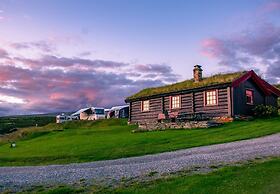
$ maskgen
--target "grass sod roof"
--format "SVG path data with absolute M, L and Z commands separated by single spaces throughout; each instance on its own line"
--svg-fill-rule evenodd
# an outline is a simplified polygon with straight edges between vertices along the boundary
M 239 72 L 223 74 L 218 74 L 208 77 L 203 78 L 203 80 L 199 82 L 194 82 L 194 80 L 193 79 L 187 80 L 180 82 L 164 86 L 149 88 L 144 89 L 137 93 L 131 96 L 126 99 L 128 101 L 144 97 L 147 97 L 157 95 L 184 90 L 186 90 L 204 87 L 221 84 L 231 83 L 232 82 L 246 73 L 248 72 L 244 71 L 243 72 Z
M 280 84 L 275 84 L 277 85 L 273 85 L 280 90 Z

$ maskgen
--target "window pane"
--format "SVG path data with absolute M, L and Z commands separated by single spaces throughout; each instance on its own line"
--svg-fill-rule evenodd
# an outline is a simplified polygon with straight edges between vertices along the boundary
M 171 103 L 172 101 L 171 108 L 180 108 L 180 96 L 172 96 L 174 97 L 170 97 L 172 98 Z
M 142 104 L 142 111 L 149 111 L 149 100 L 145 100 L 147 101 L 143 101 Z
M 217 95 L 216 97 L 217 93 L 216 91 L 209 91 L 207 92 L 206 93 L 206 105 L 213 105 L 217 104 Z
M 246 103 L 249 104 L 253 104 L 253 91 L 249 90 L 246 90 Z

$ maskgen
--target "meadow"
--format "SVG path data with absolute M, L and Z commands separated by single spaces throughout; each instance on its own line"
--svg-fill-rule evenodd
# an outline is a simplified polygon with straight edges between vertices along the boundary
M 0 166 L 38 165 L 53 164 L 61 164 L 77 162 L 85 162 L 112 159 L 158 153 L 199 146 L 215 144 L 240 140 L 258 137 L 280 132 L 280 117 L 268 119 L 257 119 L 250 121 L 237 121 L 217 127 L 206 129 L 186 129 L 176 130 L 172 129 L 163 131 L 143 132 L 133 133 L 132 131 L 137 127 L 134 125 L 127 125 L 127 120 L 123 119 L 115 119 L 95 121 L 74 121 L 62 124 L 57 124 L 53 123 L 42 127 L 37 127 L 25 128 L 14 133 L 0 138 Z M 16 141 L 16 148 L 10 148 L 10 141 Z

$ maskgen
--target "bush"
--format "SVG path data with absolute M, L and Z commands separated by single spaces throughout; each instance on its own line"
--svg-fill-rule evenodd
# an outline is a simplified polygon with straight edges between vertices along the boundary
M 275 107 L 268 105 L 257 105 L 253 110 L 254 116 L 259 117 L 265 118 L 278 116 L 278 109 Z

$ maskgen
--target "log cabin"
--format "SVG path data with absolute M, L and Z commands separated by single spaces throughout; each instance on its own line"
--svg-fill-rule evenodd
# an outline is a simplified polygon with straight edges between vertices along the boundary
M 277 100 L 280 95 L 280 90 L 270 84 L 257 75 L 253 70 L 247 71 L 223 74 L 219 74 L 208 77 L 202 77 L 202 69 L 200 65 L 195 65 L 193 71 L 193 79 L 169 85 L 153 88 L 147 88 L 125 99 L 125 103 L 129 103 L 129 123 L 146 123 L 157 122 L 167 117 L 171 118 L 175 118 L 181 115 L 191 115 L 202 114 L 212 118 L 223 117 L 234 117 L 240 115 L 248 116 L 253 114 L 253 108 L 258 105 L 262 104 L 277 107 Z

